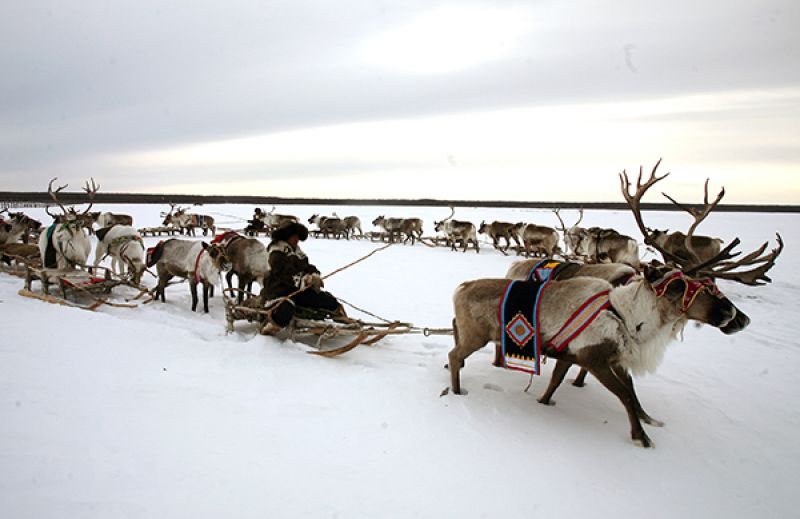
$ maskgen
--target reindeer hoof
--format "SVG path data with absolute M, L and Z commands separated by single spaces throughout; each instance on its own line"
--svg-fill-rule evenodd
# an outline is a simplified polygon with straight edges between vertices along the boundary
M 572 383 L 573 386 L 578 387 L 585 387 L 585 382 L 578 380 L 574 380 Z
M 655 448 L 655 443 L 644 433 L 641 438 L 634 438 L 633 441 L 634 445 L 644 448 Z
M 536 400 L 541 404 L 549 406 L 555 406 L 557 402 L 551 399 L 539 398 L 541 399 Z

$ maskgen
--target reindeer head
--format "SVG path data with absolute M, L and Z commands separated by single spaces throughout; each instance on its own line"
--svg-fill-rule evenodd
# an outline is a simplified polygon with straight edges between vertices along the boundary
M 52 217 L 55 221 L 60 223 L 64 226 L 71 227 L 78 229 L 85 227 L 91 227 L 91 223 L 86 223 L 89 212 L 93 204 L 94 197 L 100 186 L 96 184 L 93 178 L 91 180 L 91 187 L 88 180 L 83 189 L 87 194 L 89 206 L 79 214 L 73 207 L 67 208 L 58 200 L 58 194 L 69 185 L 66 184 L 59 187 L 53 192 L 53 182 L 58 179 L 55 176 L 50 182 L 48 186 L 48 193 L 53 200 L 62 210 L 62 215 L 57 215 L 49 212 L 49 206 L 45 206 L 46 213 Z
M 385 221 L 385 217 L 382 215 L 380 216 L 379 216 L 372 221 L 372 225 L 375 226 L 379 226 Z
M 625 171 L 620 174 L 620 181 L 623 194 L 644 237 L 645 244 L 650 245 L 661 253 L 668 262 L 667 267 L 673 272 L 653 284 L 657 294 L 680 294 L 680 308 L 689 318 L 718 327 L 725 333 L 735 333 L 748 325 L 750 319 L 731 303 L 716 286 L 715 279 L 725 279 L 753 286 L 767 283 L 771 280 L 766 274 L 774 265 L 783 248 L 782 238 L 776 233 L 778 247 L 765 254 L 767 243 L 737 261 L 729 261 L 741 253 L 732 251 L 741 241 L 736 237 L 727 247 L 709 259 L 702 260 L 692 246 L 692 237 L 697 227 L 717 205 L 725 194 L 724 187 L 713 202 L 709 203 L 708 192 L 708 179 L 705 184 L 704 204 L 700 209 L 684 207 L 665 194 L 667 198 L 694 216 L 694 221 L 685 237 L 685 254 L 677 254 L 666 249 L 659 243 L 658 236 L 645 225 L 641 213 L 641 198 L 649 188 L 669 175 L 656 176 L 656 171 L 661 161 L 659 159 L 646 182 L 642 183 L 642 168 L 640 170 L 635 193 L 630 193 L 631 183 Z M 646 271 L 646 276 L 653 277 L 654 273 Z M 746 270 L 736 269 L 752 267 Z
M 488 231 L 489 227 L 486 223 L 486 222 L 482 220 L 478 230 L 479 235 L 480 234 L 484 234 Z
M 232 266 L 232 262 L 226 251 L 225 247 L 218 243 L 207 244 L 203 241 L 203 246 L 206 250 L 207 253 L 212 260 L 216 268 L 221 272 L 226 272 L 231 270 Z

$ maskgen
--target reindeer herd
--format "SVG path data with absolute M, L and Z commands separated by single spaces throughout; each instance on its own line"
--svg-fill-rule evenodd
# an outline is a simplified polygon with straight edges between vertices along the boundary
M 573 262 L 550 281 L 541 296 L 539 329 L 543 354 L 556 360 L 549 385 L 538 402 L 552 404 L 552 396 L 573 364 L 582 368 L 575 385 L 581 385 L 588 372 L 620 400 L 627 413 L 632 441 L 645 448 L 653 445 L 641 424 L 664 425 L 644 411 L 635 390 L 632 376 L 656 370 L 668 344 L 676 338 L 689 320 L 707 324 L 729 335 L 747 327 L 750 318 L 721 292 L 715 281 L 721 279 L 753 286 L 771 282 L 767 275 L 784 247 L 778 234 L 777 247 L 767 252 L 767 243 L 743 257 L 735 250 L 740 241 L 737 237 L 722 248 L 722 239 L 694 234 L 699 225 L 724 197 L 724 188 L 713 201 L 709 201 L 707 180 L 703 205 L 686 206 L 665 195 L 671 202 L 694 217 L 687 233 L 653 230 L 645 225 L 641 209 L 642 195 L 670 174 L 656 175 L 659 160 L 646 180 L 641 170 L 635 187 L 624 170 L 620 175 L 620 187 L 645 244 L 661 254 L 662 262 L 641 263 L 638 240 L 609 228 L 580 227 L 583 211 L 569 228 L 558 210 L 554 210 L 561 227 L 553 228 L 530 223 L 482 222 L 479 226 L 453 218 L 455 211 L 433 226 L 452 250 L 480 249 L 478 235 L 487 235 L 494 247 L 505 254 L 514 247 L 518 255 L 567 258 Z M 217 235 L 214 219 L 170 204 L 169 212 L 162 214 L 164 224 L 192 237 L 197 228 L 214 236 L 211 243 L 172 237 L 147 250 L 129 215 L 90 212 L 98 186 L 93 179 L 83 187 L 89 207 L 80 212 L 59 202 L 59 194 L 67 185 L 54 189 L 52 179 L 47 190 L 61 214 L 47 212 L 54 220 L 48 228 L 21 213 L 0 212 L 0 249 L 6 262 L 8 257 L 38 259 L 45 269 L 96 268 L 107 257 L 112 258 L 112 269 L 138 282 L 149 267 L 155 267 L 158 280 L 154 298 L 165 301 L 165 289 L 174 276 L 189 281 L 193 312 L 199 304 L 198 285 L 203 286 L 203 310 L 208 313 L 208 300 L 223 272 L 230 290 L 234 274 L 238 279 L 238 301 L 269 274 L 266 247 L 256 236 L 300 218 L 256 209 L 243 232 L 227 231 Z M 500 337 L 503 329 L 497 310 L 510 280 L 526 280 L 539 260 L 516 261 L 502 278 L 465 281 L 454 292 L 453 349 L 449 352 L 450 390 L 462 394 L 460 372 L 467 357 L 492 342 L 496 345 L 495 365 L 501 365 Z M 424 241 L 421 219 L 376 217 L 372 223 L 381 233 L 363 233 L 360 218 L 334 215 L 328 217 L 315 214 L 307 219 L 319 237 L 334 238 L 379 237 L 393 243 Z M 571 314 L 600 293 L 608 300 L 605 309 L 565 346 L 556 347 L 551 341 Z M 95 234 L 97 242 L 94 263 L 87 265 L 91 247 L 90 234 Z M 38 247 L 27 243 L 38 234 Z

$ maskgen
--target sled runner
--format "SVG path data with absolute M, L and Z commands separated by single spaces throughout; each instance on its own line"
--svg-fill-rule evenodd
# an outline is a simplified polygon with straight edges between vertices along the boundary
M 93 311 L 104 305 L 121 308 L 134 308 L 139 305 L 133 304 L 111 302 L 108 298 L 113 288 L 121 285 L 128 286 L 139 290 L 141 295 L 147 292 L 139 285 L 134 283 L 129 279 L 115 275 L 111 270 L 103 267 L 94 267 L 105 272 L 101 277 L 82 270 L 64 270 L 40 268 L 27 264 L 24 275 L 25 285 L 17 294 L 50 303 Z M 32 290 L 33 281 L 40 281 L 42 292 L 38 293 Z M 57 286 L 60 291 L 60 296 L 52 293 L 51 285 Z M 79 302 L 87 299 L 92 302 L 86 304 Z
M 367 322 L 350 318 L 334 317 L 327 311 L 298 307 L 295 315 L 286 328 L 289 340 L 303 343 L 317 350 L 308 353 L 330 357 L 340 355 L 360 345 L 372 345 L 389 335 L 407 334 L 412 332 L 412 324 L 397 321 L 393 322 Z M 226 309 L 227 333 L 234 331 L 234 322 L 242 320 L 257 324 L 259 332 L 263 334 L 268 328 L 270 309 L 261 305 L 260 299 L 252 294 L 246 293 L 247 298 L 240 305 L 235 302 L 238 289 L 230 288 L 223 291 Z

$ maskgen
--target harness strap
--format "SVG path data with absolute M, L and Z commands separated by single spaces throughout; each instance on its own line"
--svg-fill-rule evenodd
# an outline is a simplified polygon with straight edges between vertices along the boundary
M 199 283 L 201 280 L 198 275 L 199 265 L 202 255 L 206 252 L 206 248 L 202 248 L 196 259 L 194 272 L 194 276 L 195 284 Z M 205 282 L 205 279 L 201 281 Z
M 598 293 L 592 296 L 586 301 L 582 305 L 565 323 L 557 333 L 548 341 L 548 345 L 560 352 L 588 326 L 589 326 L 602 311 L 610 308 L 609 290 Z

